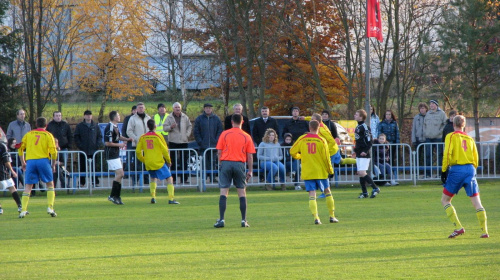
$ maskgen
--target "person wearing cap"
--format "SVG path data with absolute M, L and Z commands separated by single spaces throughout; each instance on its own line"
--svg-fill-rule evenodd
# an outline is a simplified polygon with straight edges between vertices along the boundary
M 242 130 L 246 132 L 250 135 L 251 135 L 250 127 L 250 123 L 247 117 L 243 115 L 242 114 L 243 108 L 242 104 L 238 103 L 233 105 L 233 114 L 238 114 L 242 115 L 243 119 Z M 227 115 L 224 121 L 224 130 L 227 130 L 232 128 L 231 119 L 232 115 Z
M 16 120 L 9 123 L 6 134 L 7 139 L 11 138 L 15 138 L 18 144 L 22 143 L 22 139 L 27 132 L 31 131 L 31 127 L 29 123 L 25 121 L 26 114 L 24 110 L 23 109 L 19 109 L 16 114 Z
M 323 110 L 321 115 L 323 124 L 329 129 L 332 135 L 332 137 L 338 141 L 338 143 L 340 143 L 340 139 L 336 125 L 334 121 L 330 119 L 331 116 L 329 111 L 327 110 Z
M 293 107 L 292 110 L 292 119 L 289 120 L 285 125 L 283 131 L 283 135 L 286 133 L 291 133 L 293 141 L 296 141 L 300 136 L 309 131 L 309 126 L 307 121 L 303 120 L 299 117 L 300 111 L 301 110 L 297 107 Z
M 446 124 L 448 119 L 444 111 L 439 108 L 439 103 L 435 100 L 430 100 L 429 105 L 430 110 L 426 114 L 424 120 L 424 125 L 423 130 L 425 141 L 425 143 L 442 143 L 429 145 L 425 149 L 425 161 L 426 167 L 432 167 L 432 160 L 437 158 L 436 167 L 436 173 L 441 173 L 437 167 L 442 161 L 443 147 L 442 140 L 442 136 L 443 130 Z M 437 157 L 432 157 L 433 149 L 437 149 Z M 432 174 L 432 170 L 426 170 L 426 176 L 428 177 Z
M 171 149 L 185 149 L 181 151 L 170 151 L 170 157 L 172 162 L 171 171 L 187 171 L 189 156 L 190 152 L 186 150 L 188 147 L 189 137 L 192 132 L 192 125 L 187 115 L 182 112 L 182 106 L 179 102 L 175 102 L 172 106 L 173 110 L 172 114 L 168 115 L 166 120 L 163 126 L 163 130 L 169 133 L 168 142 L 168 147 Z M 190 174 L 184 174 L 184 180 L 185 182 Z M 173 178 L 173 181 L 176 181 L 176 174 L 172 174 Z
M 84 112 L 84 120 L 76 126 L 74 134 L 74 139 L 75 143 L 79 150 L 83 152 L 86 156 L 80 153 L 79 156 L 79 160 L 80 172 L 87 172 L 86 168 L 87 164 L 86 159 L 92 160 L 94 154 L 98 149 L 102 142 L 102 136 L 101 131 L 97 123 L 93 122 L 92 117 L 92 113 L 89 109 Z M 86 181 L 86 176 L 80 176 L 80 186 L 84 188 Z M 95 184 L 98 185 L 99 181 L 98 177 L 95 177 Z
M 278 134 L 279 136 L 279 127 L 276 119 L 270 117 L 270 111 L 268 107 L 264 106 L 261 109 L 261 117 L 255 120 L 252 131 L 252 137 L 257 147 L 261 142 L 267 129 L 271 128 L 275 130 Z
M 165 104 L 161 103 L 159 103 L 157 107 L 158 111 L 158 113 L 154 115 L 154 117 L 153 118 L 156 124 L 157 128 L 156 132 L 164 137 L 166 143 L 168 143 L 168 136 L 169 132 L 164 130 L 163 127 L 166 120 L 169 114 L 166 113 L 166 108 Z
M 199 145 L 200 155 L 203 155 L 205 151 L 210 148 L 215 148 L 218 140 L 223 130 L 222 127 L 222 123 L 219 117 L 213 113 L 213 107 L 211 103 L 206 103 L 203 110 L 204 110 L 202 114 L 196 118 L 194 126 L 194 133 L 195 139 L 198 145 Z M 216 156 L 214 155 L 215 151 L 211 151 L 206 153 L 205 158 L 206 165 L 208 170 L 217 170 L 216 163 Z M 213 176 L 211 176 L 213 182 Z

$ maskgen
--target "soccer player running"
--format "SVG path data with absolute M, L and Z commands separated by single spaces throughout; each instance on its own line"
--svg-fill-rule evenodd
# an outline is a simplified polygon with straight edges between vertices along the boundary
M 156 125 L 155 120 L 151 119 L 147 121 L 148 132 L 140 137 L 136 147 L 136 153 L 137 159 L 145 164 L 146 169 L 152 179 L 150 182 L 151 203 L 156 204 L 156 191 L 158 180 L 167 180 L 167 188 L 169 199 L 168 204 L 181 204 L 174 199 L 174 190 L 173 179 L 169 168 L 171 165 L 171 161 L 166 142 L 163 136 L 156 133 Z
M 453 119 L 454 132 L 447 135 L 445 139 L 445 144 L 444 155 L 442 165 L 442 180 L 445 181 L 441 202 L 445 210 L 448 217 L 455 227 L 453 233 L 449 235 L 449 239 L 465 233 L 465 230 L 461 224 L 456 213 L 455 208 L 451 205 L 451 201 L 454 195 L 458 193 L 463 186 L 466 193 L 470 198 L 473 205 L 476 209 L 476 213 L 482 232 L 481 238 L 488 238 L 486 210 L 482 206 L 479 194 L 479 189 L 476 178 L 476 169 L 478 165 L 478 153 L 476 145 L 473 138 L 467 135 L 464 131 L 466 123 L 465 117 L 458 115 Z
M 364 121 L 366 120 L 367 114 L 365 110 L 361 109 L 356 111 L 354 118 L 358 123 L 358 125 L 355 129 L 355 142 L 354 153 L 356 157 L 356 161 L 357 171 L 359 178 L 362 192 L 358 198 L 367 198 L 368 194 L 366 186 L 366 182 L 373 188 L 370 198 L 374 198 L 380 193 L 380 189 L 377 187 L 372 179 L 367 173 L 368 168 L 370 163 L 370 152 L 372 145 L 372 139 L 371 132 L 370 128 L 366 125 Z
M 12 196 L 18 207 L 19 214 L 22 210 L 21 201 L 13 180 L 10 175 L 15 178 L 17 177 L 17 173 L 13 169 L 11 164 L 12 160 L 7 147 L 3 142 L 0 142 L 0 155 L 1 159 L 0 176 L 0 191 L 4 191 L 8 188 L 12 195 Z M 3 210 L 0 204 L 0 214 L 3 214 Z
M 219 173 L 219 186 L 220 190 L 219 207 L 220 217 L 214 225 L 215 228 L 221 228 L 225 226 L 224 216 L 226 208 L 229 189 L 232 180 L 237 190 L 240 203 L 241 221 L 241 227 L 249 227 L 246 217 L 247 204 L 246 195 L 246 185 L 248 180 L 252 177 L 253 169 L 253 156 L 256 152 L 252 139 L 248 134 L 241 129 L 243 117 L 239 114 L 233 114 L 231 118 L 232 128 L 228 130 L 223 131 L 219 138 L 216 148 L 218 153 L 219 164 L 220 168 Z M 248 170 L 245 175 L 245 162 L 247 165 Z
M 112 185 L 110 196 L 108 196 L 108 200 L 118 205 L 123 205 L 121 198 L 122 179 L 124 175 L 123 166 L 121 160 L 119 156 L 120 148 L 126 147 L 126 141 L 132 141 L 132 138 L 127 138 L 122 136 L 118 128 L 118 124 L 120 121 L 120 114 L 116 111 L 111 111 L 109 114 L 110 123 L 106 126 L 104 131 L 105 147 L 105 156 L 108 164 L 108 168 L 110 171 L 114 171 L 115 175 Z M 119 141 L 125 141 L 125 143 L 119 143 Z
M 50 132 L 46 131 L 47 121 L 44 117 L 39 117 L 36 121 L 36 128 L 25 134 L 22 140 L 21 146 L 18 152 L 22 167 L 26 171 L 25 180 L 25 189 L 22 195 L 22 210 L 18 218 L 23 218 L 30 213 L 27 210 L 29 200 L 32 187 L 40 181 L 46 183 L 47 189 L 47 200 L 48 204 L 47 213 L 53 217 L 58 216 L 54 210 L 55 193 L 53 179 L 53 173 L 55 173 L 55 167 L 57 156 L 57 152 L 54 138 Z M 24 155 L 26 149 L 26 162 Z
M 325 193 L 326 202 L 330 217 L 330 223 L 338 223 L 338 219 L 335 218 L 334 212 L 335 210 L 333 197 L 329 187 L 328 179 L 328 175 L 333 173 L 333 169 L 330 158 L 330 154 L 327 141 L 318 135 L 320 123 L 316 120 L 309 121 L 309 128 L 310 132 L 299 137 L 290 150 L 292 158 L 301 160 L 302 170 L 301 176 L 305 183 L 305 187 L 309 194 L 309 208 L 314 218 L 314 223 L 317 225 L 322 224 L 318 215 L 316 196 L 316 190 L 319 189 Z

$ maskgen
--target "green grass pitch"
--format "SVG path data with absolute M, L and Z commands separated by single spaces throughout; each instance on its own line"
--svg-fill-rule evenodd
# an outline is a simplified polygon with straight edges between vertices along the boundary
M 90 196 L 84 194 L 70 195 L 60 191 L 56 198 L 57 219 L 46 214 L 46 197 L 39 194 L 31 199 L 29 206 L 30 215 L 20 220 L 14 203 L 8 195 L 0 197 L 5 212 L 0 218 L 0 279 L 298 279 L 498 279 L 500 270 L 500 193 L 497 181 L 480 182 L 482 202 L 487 211 L 490 239 L 480 239 L 480 230 L 474 209 L 463 191 L 452 201 L 467 233 L 454 239 L 447 238 L 453 229 L 440 203 L 442 188 L 435 183 L 415 186 L 384 187 L 379 197 L 372 199 L 356 199 L 360 191 L 356 188 L 333 189 L 339 224 L 328 224 L 328 213 L 324 199 L 318 199 L 318 209 L 324 225 L 314 226 L 308 207 L 308 196 L 305 191 L 265 192 L 253 187 L 248 192 L 248 218 L 251 228 L 241 228 L 238 199 L 234 187 L 229 193 L 225 228 L 215 229 L 213 225 L 218 215 L 218 190 L 201 193 L 190 190 L 177 190 L 176 197 L 181 205 L 168 205 L 165 189 L 159 191 L 156 205 L 149 204 L 149 193 L 132 193 L 128 190 L 122 195 L 125 206 L 115 205 L 106 200 L 107 192 L 102 191 Z

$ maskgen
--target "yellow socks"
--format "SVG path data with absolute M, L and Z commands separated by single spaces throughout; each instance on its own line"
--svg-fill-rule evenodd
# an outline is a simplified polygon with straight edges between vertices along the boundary
M 54 187 L 48 187 L 47 192 L 47 198 L 48 206 L 51 210 L 52 209 L 54 208 L 55 194 Z
M 330 217 L 334 218 L 335 217 L 334 212 L 335 208 L 334 205 L 334 201 L 333 197 L 331 193 L 327 194 L 326 194 L 325 198 L 326 200 L 327 208 L 328 208 Z
M 476 214 L 479 221 L 480 226 L 483 234 L 487 234 L 488 233 L 487 226 L 487 219 L 486 212 L 484 208 L 480 208 L 479 210 L 478 208 Z
M 172 184 L 168 184 L 167 186 L 168 196 L 170 201 L 173 201 L 174 199 L 174 185 Z
M 309 197 L 309 208 L 311 212 L 314 217 L 314 219 L 319 219 L 318 215 L 317 206 L 316 197 L 312 196 L 313 197 Z
M 150 193 L 152 197 L 152 198 L 156 198 L 156 193 L 157 183 L 155 182 L 150 182 Z
M 28 204 L 30 196 L 30 193 L 28 192 L 23 192 L 22 197 L 22 212 L 27 211 Z
M 463 227 L 460 222 L 456 213 L 455 208 L 450 204 L 448 204 L 444 206 L 444 208 L 448 217 L 455 227 L 455 229 L 459 229 L 463 228 Z

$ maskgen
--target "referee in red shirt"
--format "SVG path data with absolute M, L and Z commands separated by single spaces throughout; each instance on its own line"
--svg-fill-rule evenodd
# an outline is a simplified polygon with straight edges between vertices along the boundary
M 247 180 L 251 178 L 253 170 L 253 155 L 256 151 L 251 136 L 241 129 L 243 121 L 241 114 L 233 114 L 231 120 L 232 128 L 223 132 L 220 136 L 216 148 L 218 153 L 219 163 L 219 186 L 220 190 L 219 207 L 220 217 L 214 225 L 215 228 L 221 228 L 225 226 L 224 216 L 227 203 L 227 197 L 232 180 L 237 190 L 240 204 L 241 218 L 242 216 L 241 227 L 250 227 L 246 220 L 246 210 L 247 206 L 246 195 L 246 186 Z M 245 162 L 249 168 L 245 175 Z

